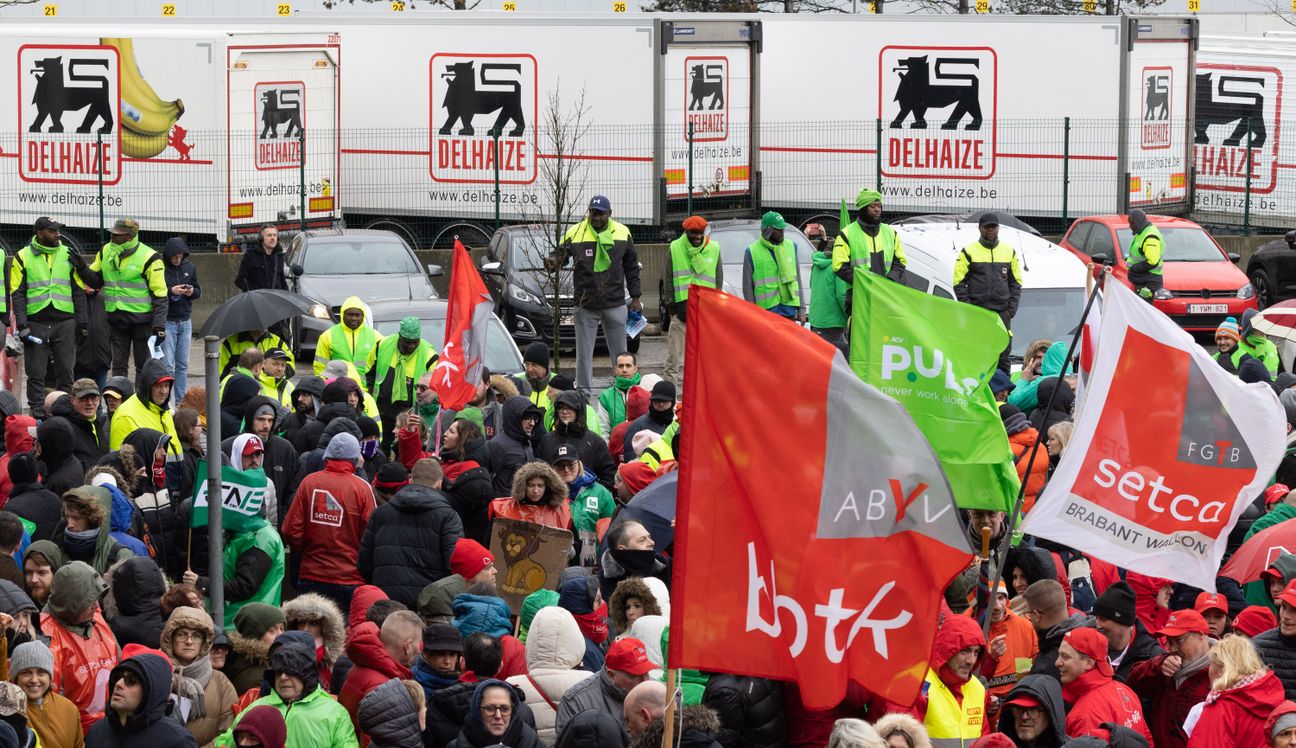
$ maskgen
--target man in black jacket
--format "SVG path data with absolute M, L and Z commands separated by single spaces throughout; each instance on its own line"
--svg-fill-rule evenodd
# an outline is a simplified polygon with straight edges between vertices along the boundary
M 108 452 L 109 432 L 109 416 L 99 413 L 101 398 L 100 392 L 93 379 L 83 378 L 74 382 L 69 395 L 61 396 L 51 404 L 50 415 L 65 418 L 72 427 L 72 450 L 85 472 L 94 465 Z
M 53 361 L 53 375 L 49 383 L 53 389 L 65 390 L 71 385 L 78 342 L 89 334 L 83 289 L 73 279 L 72 251 L 62 244 L 59 230 L 64 225 L 42 216 L 35 223 L 35 232 L 31 241 L 15 253 L 7 281 L 11 290 L 15 331 L 24 344 L 24 367 L 27 380 L 27 397 L 30 414 L 39 420 L 45 417 L 43 403 L 49 365 Z
M 443 475 L 439 461 L 423 458 L 414 465 L 409 485 L 397 492 L 390 501 L 378 507 L 370 518 L 361 540 L 357 567 L 367 582 L 380 588 L 390 597 L 416 610 L 420 591 L 429 584 L 451 574 L 450 560 L 457 542 L 463 535 L 462 521 L 440 489 Z
M 556 460 L 558 447 L 565 444 L 571 445 L 576 451 L 583 465 L 595 474 L 600 484 L 611 490 L 615 479 L 616 467 L 605 441 L 597 434 L 591 432 L 587 426 L 585 396 L 578 390 L 568 390 L 558 395 L 555 406 L 554 430 L 541 436 L 537 450 L 538 457 L 551 464 Z
M 1118 681 L 1127 684 L 1129 675 L 1135 665 L 1165 653 L 1153 637 L 1146 633 L 1138 622 L 1135 613 L 1135 593 L 1127 583 L 1120 581 L 1109 586 L 1097 599 L 1092 608 L 1097 630 L 1109 641 L 1108 660 Z
M 266 476 L 274 486 L 279 506 L 277 516 L 284 517 L 293 494 L 289 490 L 299 465 L 299 456 L 292 444 L 285 439 L 276 435 L 280 424 L 280 409 L 273 399 L 259 394 L 249 400 L 244 410 L 242 433 L 252 433 L 258 436 L 264 448 L 263 470 Z M 222 441 L 222 450 L 227 452 L 239 434 L 234 434 Z
M 280 246 L 278 229 L 270 225 L 264 225 L 261 230 L 261 243 L 244 251 L 235 279 L 235 286 L 244 291 L 263 289 L 288 289 L 286 280 L 284 252 Z
M 187 375 L 192 337 L 192 303 L 200 298 L 201 290 L 195 266 L 189 260 L 189 250 L 183 237 L 173 237 L 167 241 L 163 252 L 165 277 L 168 293 L 168 305 L 166 327 L 167 334 L 162 346 L 165 360 L 175 379 L 172 390 L 173 403 L 179 403 L 187 389 Z
M 108 708 L 103 718 L 92 725 L 86 736 L 86 745 L 107 748 L 118 746 L 148 745 L 154 748 L 177 748 L 196 745 L 194 737 L 176 720 L 167 715 L 173 675 L 170 663 L 161 655 L 146 652 L 124 660 L 111 670 L 107 684 Z
M 783 708 L 783 686 L 777 681 L 747 676 L 718 673 L 710 676 L 702 697 L 702 704 L 714 710 L 720 719 L 721 726 L 716 739 L 725 748 L 748 746 L 755 748 L 776 748 L 787 743 L 787 723 Z
M 501 429 L 487 442 L 493 474 L 493 488 L 496 496 L 511 496 L 513 477 L 518 467 L 537 458 L 533 446 L 543 431 L 541 410 L 525 397 L 515 396 L 504 402 L 501 413 Z

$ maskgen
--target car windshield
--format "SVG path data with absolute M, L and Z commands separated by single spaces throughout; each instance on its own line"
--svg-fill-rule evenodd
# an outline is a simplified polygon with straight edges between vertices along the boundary
M 307 247 L 303 263 L 303 271 L 308 275 L 399 274 L 419 274 L 419 268 L 408 249 L 399 241 L 383 239 L 356 240 L 350 241 L 328 241 L 312 243 Z
M 486 356 L 485 364 L 493 373 L 510 374 L 522 371 L 523 364 L 506 330 L 498 318 L 492 317 L 487 335 Z M 420 318 L 422 339 L 429 341 L 439 351 L 443 344 L 445 332 L 445 319 Z M 401 319 L 374 320 L 374 328 L 384 336 L 397 334 Z
M 734 227 L 715 230 L 710 234 L 711 238 L 719 244 L 721 249 L 721 263 L 728 265 L 741 264 L 747 247 L 759 240 L 759 229 L 754 225 L 749 228 Z M 814 249 L 801 232 L 790 229 L 784 232 L 797 248 L 798 264 L 806 264 L 810 263 Z
M 1069 336 L 1076 328 L 1084 309 L 1085 293 L 1084 288 L 1023 288 L 1017 312 L 1012 321 L 1012 356 L 1020 360 L 1031 342 L 1041 339 L 1070 341 Z
M 552 242 L 537 231 L 527 231 L 512 233 L 509 240 L 510 254 L 509 262 L 512 268 L 519 270 L 543 270 L 543 260 L 550 254 Z
M 1164 261 L 1185 262 L 1215 262 L 1227 260 L 1218 247 L 1202 228 L 1160 228 L 1164 241 Z M 1122 251 L 1127 252 L 1134 234 L 1128 229 L 1117 229 L 1117 238 Z

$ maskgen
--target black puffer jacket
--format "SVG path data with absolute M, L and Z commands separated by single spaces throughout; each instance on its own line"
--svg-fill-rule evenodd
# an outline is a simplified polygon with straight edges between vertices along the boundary
M 321 407 L 323 389 L 325 385 L 324 380 L 320 377 L 312 375 L 306 375 L 296 384 L 293 397 L 295 402 L 298 393 L 310 393 L 316 401 L 314 407 L 301 411 L 295 408 L 284 420 L 282 428 L 282 436 L 297 448 L 296 439 L 301 429 L 309 423 L 315 420 L 315 408 Z
M 554 431 L 544 434 L 539 441 L 537 451 L 539 458 L 552 464 L 556 457 L 559 446 L 567 444 L 575 448 L 585 468 L 595 474 L 599 482 L 611 491 L 615 479 L 616 465 L 603 438 L 588 429 L 585 422 L 586 405 L 584 396 L 578 390 L 568 390 L 559 395 L 555 405 L 567 405 L 577 414 L 575 420 L 569 424 L 559 423 L 555 417 Z
M 171 667 L 163 657 L 145 653 L 125 660 L 111 671 L 107 686 L 107 694 L 111 694 L 117 682 L 125 672 L 131 672 L 143 685 L 141 706 L 123 722 L 110 710 L 105 717 L 92 725 L 86 737 L 86 745 L 96 748 L 130 748 L 141 746 L 152 748 L 183 748 L 197 746 L 194 737 L 177 721 L 168 717 L 168 702 L 172 681 Z
M 1254 637 L 1251 641 L 1263 661 L 1283 683 L 1286 699 L 1296 701 L 1296 637 L 1289 637 L 1281 634 L 1281 629 L 1277 627 Z
M 489 522 L 488 513 L 490 502 L 497 497 L 493 491 L 491 475 L 487 469 L 479 465 L 463 471 L 453 479 L 447 477 L 443 479 L 442 490 L 461 520 L 465 537 L 475 540 L 484 546 L 489 547 Z M 447 460 L 442 467 L 453 469 L 454 463 Z
M 336 417 L 330 420 L 318 437 L 313 449 L 300 454 L 297 464 L 297 469 L 289 488 L 285 505 L 285 512 L 300 485 L 307 475 L 324 469 L 324 453 L 328 444 L 336 434 L 344 432 L 349 433 L 359 441 L 363 437 L 359 427 L 351 417 Z
M 37 426 L 37 440 L 40 447 L 40 454 L 42 482 L 50 491 L 61 497 L 65 491 L 83 485 L 85 470 L 73 452 L 73 428 L 67 419 L 59 417 L 52 417 Z
M 36 529 L 31 538 L 32 541 L 51 539 L 62 517 L 62 503 L 60 497 L 42 486 L 39 482 L 34 481 L 29 483 L 15 484 L 11 491 L 10 497 L 4 508 L 31 522 L 35 523 Z
M 1019 696 L 1029 696 L 1039 702 L 1048 713 L 1051 728 L 1047 734 L 1039 737 L 1034 744 L 1040 748 L 1059 748 L 1066 743 L 1065 726 L 1066 710 L 1059 682 L 1055 678 L 1038 674 L 1024 675 L 1003 701 L 1007 702 Z M 1022 741 L 1018 736 L 1014 719 L 1001 718 L 998 723 L 1000 731 L 1012 740 L 1015 745 L 1021 745 Z
M 514 473 L 522 465 L 537 458 L 533 447 L 543 430 L 543 414 L 527 397 L 518 396 L 507 399 L 502 408 L 501 418 L 502 424 L 501 429 L 488 443 L 493 480 L 492 486 L 495 497 L 511 496 Z M 522 429 L 521 422 L 526 415 L 537 417 L 537 423 L 529 438 Z
M 64 395 L 51 404 L 50 415 L 65 418 L 72 429 L 72 451 L 79 462 L 83 473 L 97 463 L 109 450 L 109 420 L 107 414 L 98 414 L 94 420 L 87 419 L 76 411 L 70 395 Z
M 569 721 L 555 743 L 555 748 L 626 748 L 629 744 L 629 738 L 624 727 L 608 714 L 600 710 L 588 710 L 577 715 Z
M 324 430 L 335 418 L 344 417 L 354 421 L 357 417 L 355 410 L 350 404 L 344 401 L 323 404 L 314 419 L 302 425 L 293 441 L 293 445 L 300 455 L 315 448 L 320 437 Z
M 137 556 L 121 563 L 114 568 L 111 575 L 112 582 L 111 593 L 115 601 L 116 615 L 108 621 L 120 646 L 134 643 L 157 649 L 164 624 L 159 604 L 161 598 L 166 591 L 166 581 L 160 569 L 150 558 Z
M 463 527 L 458 515 L 442 493 L 427 486 L 412 484 L 399 490 L 389 502 L 377 508 L 370 518 L 361 540 L 357 567 L 366 581 L 382 589 L 389 597 L 402 603 L 412 610 L 416 609 L 420 591 L 429 584 L 451 574 L 450 561 L 457 540 L 463 536 Z
M 721 726 L 716 739 L 725 748 L 751 747 L 760 748 L 766 747 L 775 748 L 787 744 L 787 726 L 783 708 L 783 688 L 777 681 L 729 674 L 715 674 L 710 677 L 702 698 L 702 704 L 714 710 L 719 717 Z

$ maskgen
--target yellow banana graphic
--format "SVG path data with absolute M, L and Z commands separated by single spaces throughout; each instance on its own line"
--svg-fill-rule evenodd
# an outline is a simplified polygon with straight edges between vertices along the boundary
M 165 132 L 157 134 L 140 134 L 128 128 L 122 128 L 120 132 L 121 136 L 121 151 L 125 157 L 146 159 L 155 157 L 164 151 L 168 144 L 168 134 Z
M 165 135 L 184 112 L 184 106 L 181 100 L 163 101 L 141 74 L 135 54 L 132 38 L 101 38 L 101 44 L 114 47 L 119 50 L 121 78 L 120 105 L 120 121 L 123 127 L 142 135 Z

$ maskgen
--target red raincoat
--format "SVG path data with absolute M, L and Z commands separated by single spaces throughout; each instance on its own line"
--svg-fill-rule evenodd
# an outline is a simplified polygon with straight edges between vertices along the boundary
M 366 582 L 357 569 L 360 541 L 369 519 L 375 509 L 375 500 L 371 486 L 355 475 L 355 467 L 351 462 L 343 460 L 327 460 L 323 470 L 307 475 L 300 485 L 283 522 L 282 537 L 301 558 L 299 576 L 312 581 L 341 585 L 362 585 Z
M 1255 680 L 1243 679 L 1244 683 L 1224 691 L 1211 693 L 1187 745 L 1191 748 L 1211 748 L 1230 745 L 1243 746 L 1268 746 L 1269 731 L 1267 725 L 1268 716 L 1284 701 L 1284 689 L 1280 680 L 1271 672 L 1266 672 Z
M 1139 699 L 1129 687 L 1100 672 L 1095 668 L 1062 687 L 1064 699 L 1073 705 L 1066 716 L 1066 734 L 1072 738 L 1090 735 L 1098 737 L 1105 741 L 1109 738 L 1109 731 L 1101 728 L 1101 724 L 1107 722 L 1128 727 L 1140 733 L 1155 747 L 1153 739 Z

